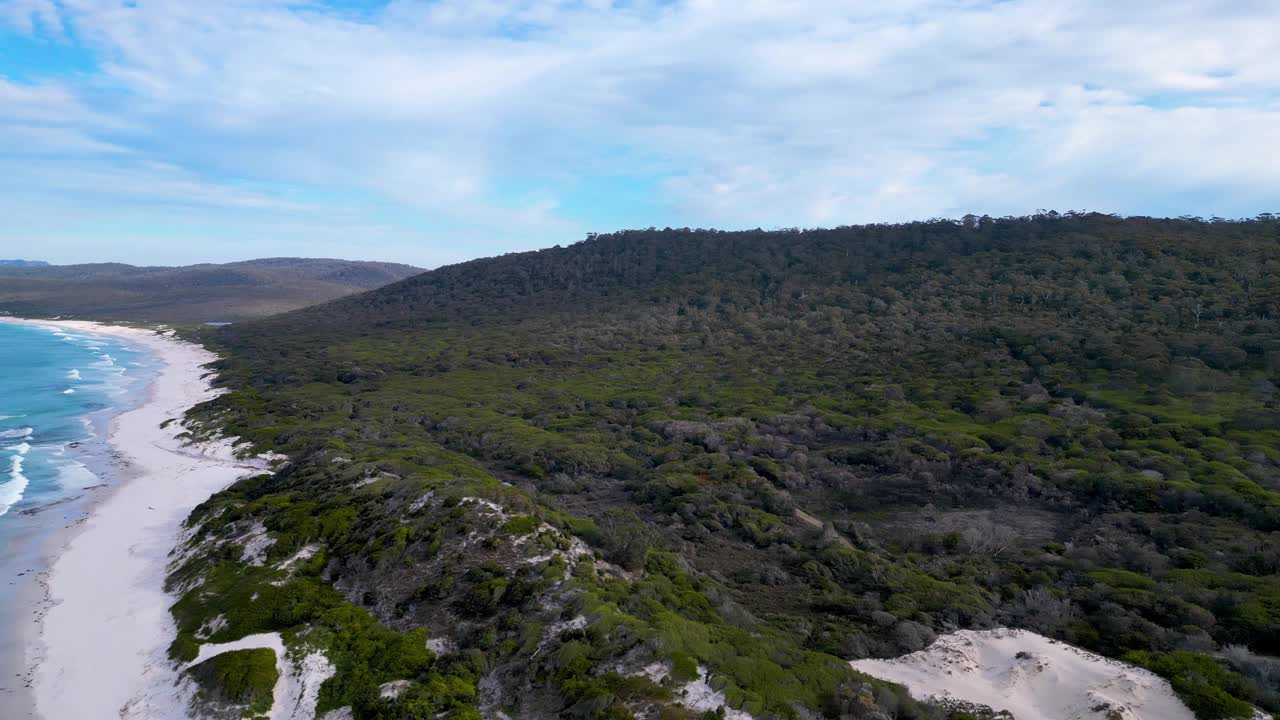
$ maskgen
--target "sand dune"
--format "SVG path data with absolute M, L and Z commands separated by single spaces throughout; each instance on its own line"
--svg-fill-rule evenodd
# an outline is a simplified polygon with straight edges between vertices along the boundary
M 1193 714 L 1177 697 L 1167 681 L 1146 670 L 1127 665 L 1024 630 L 1001 629 L 986 631 L 962 631 L 945 635 L 923 651 L 890 660 L 861 660 L 850 663 L 857 671 L 905 685 L 915 696 L 957 700 L 1009 711 L 1018 720 L 1194 720 Z

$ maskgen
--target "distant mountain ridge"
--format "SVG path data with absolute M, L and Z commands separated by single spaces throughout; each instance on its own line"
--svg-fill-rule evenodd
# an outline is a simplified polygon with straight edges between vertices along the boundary
M 422 272 L 419 268 L 394 263 L 300 258 L 266 258 L 225 264 L 204 264 L 176 267 L 142 267 L 116 263 L 61 265 L 0 262 L 0 311 L 19 315 L 79 317 L 89 319 L 159 322 L 193 322 L 236 321 L 283 312 L 373 289 Z
M 14 259 L 0 259 L 0 266 L 9 267 L 46 267 L 50 264 L 45 261 Z

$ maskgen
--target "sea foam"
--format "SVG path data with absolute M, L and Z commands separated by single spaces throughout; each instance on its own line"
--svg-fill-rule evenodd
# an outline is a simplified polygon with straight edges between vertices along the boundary
M 80 452 L 95 452 L 96 444 L 73 452 L 73 448 L 99 441 L 95 428 L 106 416 L 123 408 L 133 390 L 138 389 L 150 366 L 147 356 L 112 337 L 54 328 L 0 325 L 0 412 L 0 515 L 8 515 L 0 519 L 0 548 L 6 548 L 7 532 L 24 503 L 46 504 L 80 496 L 86 487 L 109 482 L 109 476 L 100 477 L 72 457 Z M 0 575 L 8 571 L 4 557 L 0 557 Z M 5 609 L 0 607 L 0 625 L 5 624 Z
M 77 461 L 70 461 L 56 465 L 59 485 L 65 489 L 84 489 L 101 484 L 101 480 L 85 465 Z
M 12 455 L 8 481 L 0 482 L 0 516 L 6 515 L 12 507 L 22 500 L 29 481 L 22 473 L 23 461 L 23 454 Z

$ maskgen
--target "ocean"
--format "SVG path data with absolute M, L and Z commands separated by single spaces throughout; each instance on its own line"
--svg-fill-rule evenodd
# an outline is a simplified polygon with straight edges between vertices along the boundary
M 32 624 L 32 598 L 39 596 L 36 581 L 61 530 L 82 518 L 92 499 L 117 481 L 113 474 L 114 458 L 106 441 L 109 419 L 142 403 L 148 380 L 157 367 L 151 355 L 118 338 L 73 331 L 0 321 L 0 709 L 5 709 L 7 696 L 20 692 L 26 626 Z
M 115 338 L 12 323 L 0 323 L 0 529 L 8 515 L 64 500 L 104 481 L 92 472 L 82 458 L 98 448 L 86 447 L 105 440 L 100 426 L 112 415 L 133 404 L 132 392 L 145 383 L 148 356 Z

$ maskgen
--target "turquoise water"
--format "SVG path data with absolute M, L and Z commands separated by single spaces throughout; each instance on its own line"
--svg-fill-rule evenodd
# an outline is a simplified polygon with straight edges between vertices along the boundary
M 132 405 L 147 376 L 149 356 L 121 340 L 104 336 L 0 322 L 0 534 L 12 514 L 79 494 L 85 489 L 105 482 L 91 471 L 81 457 L 103 440 L 103 422 L 122 408 Z
M 26 643 L 34 636 L 36 610 L 43 595 L 37 580 L 65 537 L 59 532 L 82 519 L 96 498 L 101 498 L 117 480 L 112 471 L 120 465 L 107 441 L 107 426 L 113 416 L 139 404 L 155 367 L 153 357 L 121 339 L 0 321 L 0 718 L 34 718 L 24 677 L 30 666 Z

